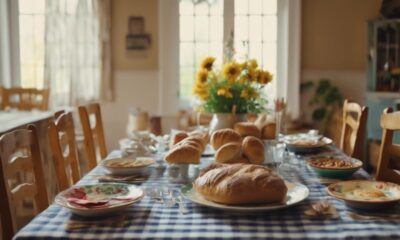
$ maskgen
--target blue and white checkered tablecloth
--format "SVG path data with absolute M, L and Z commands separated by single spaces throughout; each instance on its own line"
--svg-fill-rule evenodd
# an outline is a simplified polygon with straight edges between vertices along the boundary
M 53 204 L 17 233 L 14 239 L 130 239 L 146 238 L 151 239 L 185 239 L 189 238 L 204 239 L 220 239 L 224 238 L 237 239 L 254 239 L 258 238 L 267 239 L 400 239 L 400 220 L 382 220 L 356 221 L 347 216 L 348 210 L 342 201 L 331 198 L 328 199 L 337 209 L 340 216 L 339 219 L 312 219 L 304 215 L 304 211 L 309 208 L 311 203 L 327 198 L 326 187 L 317 181 L 315 173 L 304 164 L 301 159 L 296 162 L 291 162 L 282 167 L 284 178 L 289 181 L 299 182 L 307 186 L 311 190 L 308 199 L 293 207 L 269 212 L 236 214 L 196 205 L 186 201 L 186 206 L 191 211 L 187 214 L 180 214 L 178 206 L 168 207 L 154 200 L 147 196 L 138 203 L 132 206 L 127 213 L 129 224 L 123 227 L 107 226 L 70 230 L 65 227 L 68 219 L 81 219 L 71 214 L 68 210 Z M 167 173 L 160 177 L 156 177 L 140 185 L 147 189 L 154 187 L 167 186 L 171 188 L 179 188 L 178 184 L 169 183 Z M 93 175 L 103 171 L 99 166 L 80 181 L 79 184 L 97 183 L 97 179 Z M 360 170 L 355 175 L 360 178 L 369 177 L 364 171 Z M 400 213 L 400 208 L 393 210 Z

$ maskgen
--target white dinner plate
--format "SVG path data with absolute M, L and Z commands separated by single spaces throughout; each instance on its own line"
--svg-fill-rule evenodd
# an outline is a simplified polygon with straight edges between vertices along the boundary
M 197 204 L 213 208 L 238 212 L 268 211 L 285 208 L 292 206 L 299 203 L 307 198 L 309 194 L 309 189 L 305 186 L 298 183 L 284 182 L 288 188 L 286 199 L 283 203 L 273 204 L 262 204 L 240 205 L 227 205 L 214 202 L 208 200 L 204 198 L 201 194 L 197 192 L 192 188 L 192 184 L 186 185 L 181 188 L 182 195 L 187 199 Z

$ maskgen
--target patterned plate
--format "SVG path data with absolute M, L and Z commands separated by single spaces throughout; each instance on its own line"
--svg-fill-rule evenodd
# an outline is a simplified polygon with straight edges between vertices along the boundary
M 214 202 L 210 201 L 206 199 L 192 188 L 192 184 L 186 185 L 181 188 L 181 191 L 184 197 L 191 201 L 200 205 L 223 210 L 227 210 L 237 212 L 244 212 L 265 211 L 269 211 L 289 207 L 299 203 L 307 198 L 309 194 L 309 189 L 305 186 L 299 183 L 295 183 L 285 182 L 288 188 L 288 191 L 286 199 L 283 203 L 271 204 L 263 204 L 241 205 L 227 205 Z
M 74 186 L 59 193 L 55 198 L 55 202 L 60 205 L 71 210 L 75 214 L 86 216 L 91 216 L 106 215 L 120 211 L 141 200 L 144 196 L 143 190 L 135 186 L 124 184 L 102 183 L 104 184 L 98 184 L 79 186 Z
M 328 186 L 327 190 L 330 195 L 339 199 L 344 200 L 347 205 L 354 208 L 369 209 L 376 209 L 385 208 L 397 204 L 400 200 L 400 185 L 392 183 L 386 182 L 363 180 L 353 180 L 351 181 L 344 181 L 332 184 Z

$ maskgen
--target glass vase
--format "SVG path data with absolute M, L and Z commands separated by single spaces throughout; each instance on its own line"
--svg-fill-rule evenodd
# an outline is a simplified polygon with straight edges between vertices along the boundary
M 276 135 L 275 133 L 276 140 L 280 141 L 286 133 L 285 124 L 285 112 L 284 110 L 282 111 L 277 111 L 275 112 L 276 130 Z

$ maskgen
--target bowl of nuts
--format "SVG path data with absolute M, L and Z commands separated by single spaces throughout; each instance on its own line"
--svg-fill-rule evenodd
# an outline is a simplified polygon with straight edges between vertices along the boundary
M 335 178 L 342 179 L 350 177 L 352 174 L 362 167 L 363 163 L 359 160 L 354 158 L 350 158 L 344 159 L 329 157 L 324 157 L 322 158 L 315 158 L 307 160 L 307 163 L 319 176 L 329 178 Z

